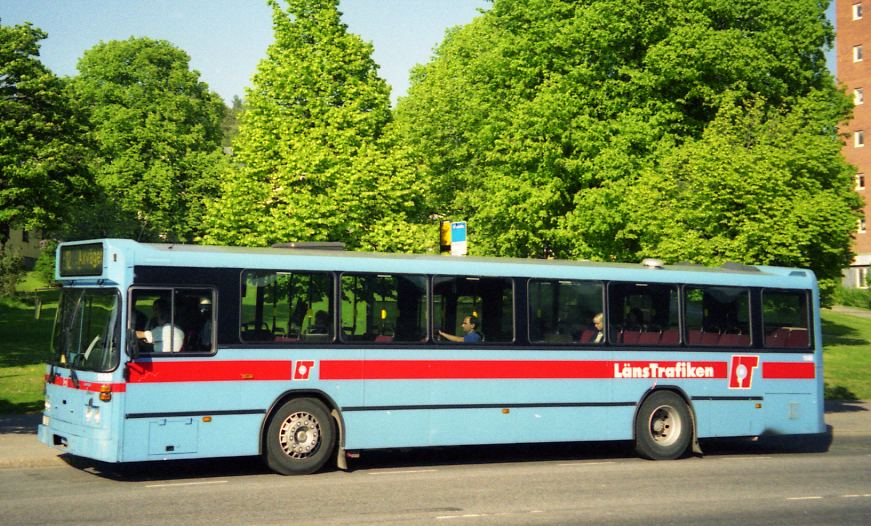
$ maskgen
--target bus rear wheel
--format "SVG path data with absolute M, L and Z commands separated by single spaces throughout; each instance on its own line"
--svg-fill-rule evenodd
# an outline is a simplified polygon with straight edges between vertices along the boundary
M 637 414 L 635 424 L 635 433 L 636 451 L 641 457 L 654 460 L 667 460 L 679 458 L 685 454 L 690 444 L 692 432 L 692 426 L 690 412 L 682 397 L 670 391 L 657 391 L 650 395 L 642 404 Z
M 267 429 L 266 444 L 266 463 L 272 470 L 285 475 L 297 475 L 313 473 L 321 468 L 331 456 L 336 444 L 335 426 L 326 406 L 318 400 L 311 398 L 291 399 L 280 407 L 273 417 Z

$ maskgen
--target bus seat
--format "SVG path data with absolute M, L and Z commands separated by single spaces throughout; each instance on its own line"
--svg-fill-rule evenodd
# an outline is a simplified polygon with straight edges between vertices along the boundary
M 623 343 L 627 345 L 633 345 L 638 344 L 641 336 L 641 332 L 634 330 L 626 330 L 623 334 Z
M 720 336 L 719 345 L 725 347 L 738 346 L 741 335 L 736 333 L 725 333 Z
M 688 338 L 688 343 L 691 345 L 697 345 L 701 344 L 703 332 L 700 330 L 692 330 L 687 334 Z
M 717 332 L 704 332 L 701 337 L 700 345 L 715 346 L 719 345 L 720 334 Z
M 660 340 L 660 331 L 648 331 L 640 334 L 638 341 L 639 345 L 658 345 Z
M 385 335 L 377 335 L 374 340 L 375 343 L 388 343 L 392 342 L 394 338 L 393 336 Z
M 579 343 L 592 343 L 595 337 L 596 331 L 592 329 L 584 329 L 578 339 Z
M 793 348 L 806 348 L 808 345 L 808 330 L 801 328 L 794 328 L 789 331 L 786 340 L 785 346 Z
M 677 329 L 666 329 L 662 334 L 660 338 L 660 345 L 677 345 L 679 342 L 679 334 Z
M 780 327 L 772 331 L 767 334 L 765 340 L 765 345 L 768 347 L 783 347 L 786 345 L 786 341 L 788 334 L 788 329 Z
M 303 336 L 306 343 L 329 343 L 332 339 L 329 334 L 307 334 Z

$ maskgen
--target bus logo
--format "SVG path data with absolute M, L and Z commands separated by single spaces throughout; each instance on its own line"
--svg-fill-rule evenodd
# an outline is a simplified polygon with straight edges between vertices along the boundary
M 309 380 L 311 372 L 315 365 L 315 361 L 311 360 L 299 360 L 295 362 L 293 373 L 293 380 L 297 380 L 304 381 Z
M 750 389 L 752 384 L 753 370 L 759 366 L 759 356 L 733 355 L 731 361 L 729 384 L 729 389 Z

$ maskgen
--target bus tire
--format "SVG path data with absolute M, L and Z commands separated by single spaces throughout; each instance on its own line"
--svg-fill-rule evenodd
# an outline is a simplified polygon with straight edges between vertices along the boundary
M 336 444 L 335 426 L 327 407 L 317 399 L 309 398 L 299 398 L 290 400 L 280 407 L 271 420 L 267 430 L 267 435 L 265 440 L 267 465 L 276 472 L 285 475 L 299 475 L 312 473 L 320 469 L 331 456 Z
M 656 391 L 644 400 L 636 416 L 635 425 L 635 450 L 641 457 L 653 460 L 669 460 L 679 458 L 685 454 L 690 444 L 692 436 L 692 422 L 689 409 L 682 397 L 671 391 Z

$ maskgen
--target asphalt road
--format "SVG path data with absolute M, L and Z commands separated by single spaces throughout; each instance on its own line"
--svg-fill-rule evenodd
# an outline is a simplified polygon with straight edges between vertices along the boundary
M 282 477 L 268 472 L 257 459 L 247 458 L 131 465 L 123 468 L 64 457 L 64 462 L 37 468 L 0 469 L 0 521 L 5 524 L 294 524 L 724 524 L 794 525 L 805 524 L 871 524 L 871 426 L 867 406 L 845 406 L 826 416 L 833 432 L 829 439 L 799 442 L 767 441 L 720 441 L 703 443 L 706 455 L 663 463 L 636 459 L 627 443 L 567 444 L 489 448 L 448 448 L 370 453 L 352 463 L 350 472 L 333 470 L 305 477 Z

